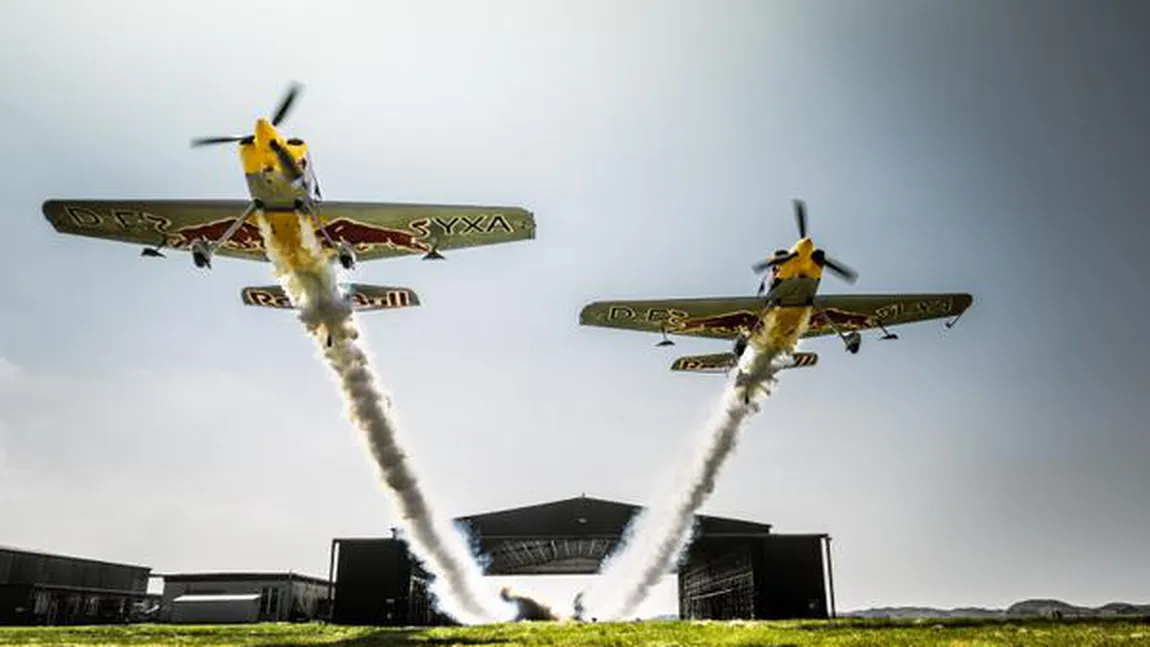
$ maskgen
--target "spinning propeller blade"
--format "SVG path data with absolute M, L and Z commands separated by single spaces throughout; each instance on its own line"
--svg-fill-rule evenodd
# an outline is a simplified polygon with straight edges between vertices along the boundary
M 274 126 L 278 126 L 285 119 L 303 87 L 297 82 L 293 82 L 278 105 L 271 122 Z M 240 142 L 248 139 L 251 135 L 244 136 L 229 136 L 196 138 L 192 140 L 192 147 L 216 144 Z
M 849 283 L 854 283 L 858 277 L 858 273 L 848 266 L 827 256 L 823 249 L 815 249 L 811 255 L 811 260 L 821 267 L 835 274 Z M 799 256 L 799 251 L 785 253 L 780 250 L 776 255 L 766 260 L 754 264 L 752 268 L 755 273 L 761 273 L 770 268 L 787 262 Z M 800 239 L 807 239 L 808 233 L 806 205 L 803 200 L 797 199 L 793 201 L 794 207 L 794 215 Z M 760 284 L 760 293 L 765 289 Z
M 760 273 L 771 267 L 787 262 L 798 256 L 797 252 L 793 252 L 782 255 L 777 255 L 764 261 L 761 261 L 753 265 L 752 268 L 756 273 Z
M 278 159 L 281 165 L 294 181 L 302 175 L 302 171 L 298 166 L 288 151 L 281 146 L 278 142 L 273 140 L 270 144 Z
M 281 101 L 271 121 L 274 126 L 278 126 L 286 117 L 295 101 L 302 87 L 299 83 L 293 82 L 285 95 Z
M 847 282 L 853 284 L 857 279 L 858 273 L 847 266 L 824 255 L 823 266 L 834 273 Z
M 246 137 L 244 136 L 221 136 L 217 137 L 206 137 L 193 139 L 191 143 L 193 147 L 226 143 L 231 143 L 243 141 Z
M 794 202 L 795 217 L 799 235 L 801 239 L 807 237 L 807 225 L 806 206 L 804 201 L 795 199 Z

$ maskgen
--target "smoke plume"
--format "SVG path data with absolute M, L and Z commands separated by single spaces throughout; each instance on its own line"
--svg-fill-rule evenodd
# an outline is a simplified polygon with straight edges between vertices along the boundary
M 676 482 L 681 484 L 660 490 L 669 493 L 664 499 L 640 512 L 625 531 L 620 547 L 604 565 L 600 579 L 587 591 L 578 595 L 575 600 L 576 616 L 593 615 L 601 619 L 624 619 L 630 616 L 658 581 L 675 564 L 690 538 L 695 514 L 713 491 L 720 468 L 735 448 L 741 430 L 750 414 L 759 411 L 754 398 L 768 396 L 776 383 L 775 374 L 783 367 L 783 357 L 772 357 L 758 387 L 753 387 L 752 397 L 744 399 L 743 390 L 733 375 L 723 392 L 718 407 L 705 427 L 696 447 Z M 757 360 L 757 351 L 749 346 L 740 359 L 740 369 L 751 366 Z
M 335 373 L 348 407 L 347 414 L 352 423 L 363 432 L 371 453 L 381 472 L 385 486 L 399 512 L 411 550 L 433 575 L 432 590 L 444 613 L 465 624 L 514 620 L 521 606 L 500 596 L 493 586 L 488 586 L 462 532 L 445 519 L 434 514 L 399 442 L 396 423 L 391 413 L 390 400 L 379 386 L 366 354 L 360 345 L 350 303 L 339 291 L 334 272 L 310 230 L 303 227 L 304 245 L 287 249 L 279 247 L 266 220 L 261 215 L 260 223 L 270 258 L 280 281 L 292 302 L 299 310 L 299 318 L 316 340 L 328 365 Z

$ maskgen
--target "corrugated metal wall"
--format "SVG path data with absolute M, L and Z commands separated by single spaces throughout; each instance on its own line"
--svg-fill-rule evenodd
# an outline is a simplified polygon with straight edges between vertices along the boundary
M 756 547 L 755 562 L 757 600 L 756 619 L 772 619 L 828 618 L 828 610 L 824 563 L 823 537 L 815 535 L 775 535 Z
M 332 608 L 332 622 L 338 624 L 361 624 L 426 626 L 447 624 L 451 621 L 437 612 L 427 587 L 428 577 L 410 555 L 406 543 L 398 539 L 337 539 L 332 542 L 337 555 L 334 576 L 334 598 Z
M 119 565 L 63 556 L 29 553 L 0 548 L 0 584 L 34 584 L 89 588 L 141 593 L 146 593 L 149 569 L 127 565 Z
M 749 619 L 755 617 L 755 574 L 753 554 L 753 545 L 756 540 L 746 539 L 699 539 L 689 549 L 686 559 L 679 572 L 679 611 L 682 618 L 709 619 Z
M 699 538 L 689 549 L 679 572 L 679 601 L 681 617 L 697 619 L 792 619 L 828 617 L 822 537 L 817 535 L 771 535 L 757 538 Z
M 415 624 L 409 621 L 410 593 L 412 570 L 406 546 L 400 541 L 393 539 L 336 540 L 337 557 L 334 590 L 333 622 L 340 624 L 367 624 L 392 625 Z

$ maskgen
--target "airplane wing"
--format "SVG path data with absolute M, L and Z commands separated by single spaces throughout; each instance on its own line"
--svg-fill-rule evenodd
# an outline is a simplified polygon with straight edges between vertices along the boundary
M 580 312 L 580 324 L 659 333 L 664 331 L 670 334 L 710 338 L 733 339 L 743 329 L 753 327 L 764 307 L 763 299 L 758 297 L 717 297 L 680 299 L 600 301 L 589 303 Z
M 159 246 L 186 251 L 197 238 L 218 239 L 244 211 L 249 202 L 242 200 L 46 200 L 42 207 L 44 215 L 58 232 L 130 243 L 151 247 Z M 219 255 L 265 262 L 262 237 L 256 224 L 249 222 L 241 226 L 227 243 L 215 252 Z
M 761 297 L 719 297 L 678 299 L 599 301 L 588 304 L 580 312 L 580 324 L 585 325 L 708 338 L 733 339 L 740 331 L 754 327 L 764 307 Z M 886 327 L 932 319 L 958 316 L 972 304 L 972 295 L 965 293 L 925 293 L 920 294 L 852 295 L 816 296 L 815 303 L 843 332 L 878 328 L 880 323 Z M 804 338 L 833 334 L 823 315 L 815 312 Z
M 359 260 L 370 260 L 414 254 L 424 254 L 434 249 L 441 251 L 533 239 L 535 235 L 535 220 L 531 212 L 519 207 L 430 205 L 389 203 L 322 202 L 319 209 L 324 231 L 336 242 L 344 242 L 351 246 Z
M 955 317 L 963 313 L 973 302 L 972 294 L 964 293 L 925 293 L 921 294 L 849 295 L 824 295 L 815 297 L 815 303 L 825 314 L 816 313 L 812 316 L 810 326 L 803 337 L 813 337 L 834 334 L 834 330 L 828 325 L 827 317 L 843 332 L 880 328 L 879 324 L 890 326 L 942 318 Z
M 353 202 L 324 202 L 318 207 L 323 228 L 333 240 L 345 242 L 353 248 L 358 260 L 370 260 L 414 254 L 504 243 L 535 238 L 535 221 L 532 213 L 520 207 L 435 205 Z M 248 204 L 246 200 L 48 200 L 43 205 L 44 214 L 58 232 L 187 251 L 195 240 L 202 238 L 212 241 L 218 239 L 243 212 Z M 216 253 L 221 256 L 266 261 L 263 239 L 254 219 L 242 225 Z

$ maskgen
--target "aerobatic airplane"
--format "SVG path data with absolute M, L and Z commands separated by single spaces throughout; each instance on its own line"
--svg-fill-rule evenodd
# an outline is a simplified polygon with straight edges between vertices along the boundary
M 535 238 L 534 214 L 520 207 L 444 205 L 323 201 L 311 158 L 304 140 L 285 137 L 277 130 L 300 92 L 300 86 L 293 83 L 270 119 L 258 118 L 253 134 L 193 139 L 192 146 L 237 142 L 250 200 L 179 199 L 175 200 L 46 200 L 42 211 L 58 232 L 146 245 L 140 255 L 164 258 L 163 248 L 190 251 L 196 267 L 210 269 L 213 255 L 261 261 L 269 261 L 258 218 L 262 213 L 279 248 L 300 251 L 306 234 L 313 234 L 328 259 L 334 257 L 345 269 L 352 270 L 357 260 L 371 260 L 423 253 L 423 259 L 443 259 L 442 250 L 498 244 Z M 406 288 L 375 288 L 412 294 Z
M 881 329 L 883 341 L 899 338 L 886 327 L 945 317 L 955 317 L 945 325 L 950 328 L 973 302 L 969 293 L 817 295 L 824 268 L 853 284 L 858 274 L 825 254 L 807 235 L 805 203 L 796 199 L 794 206 L 800 240 L 789 250 L 778 249 L 772 257 L 753 266 L 755 273 L 769 271 L 768 277 L 762 279 L 757 296 L 643 300 L 598 301 L 585 305 L 580 314 L 580 324 L 661 333 L 664 337 L 656 346 L 674 345 L 667 334 L 734 340 L 733 352 L 680 357 L 672 361 L 671 370 L 722 374 L 739 365 L 748 343 L 758 351 L 755 366 L 739 367 L 737 385 L 756 385 L 779 354 L 793 349 L 800 338 L 837 334 L 849 352 L 857 353 L 861 344 L 860 330 Z M 816 365 L 817 353 L 793 351 L 787 368 Z M 744 390 L 745 398 L 749 401 L 751 388 Z

